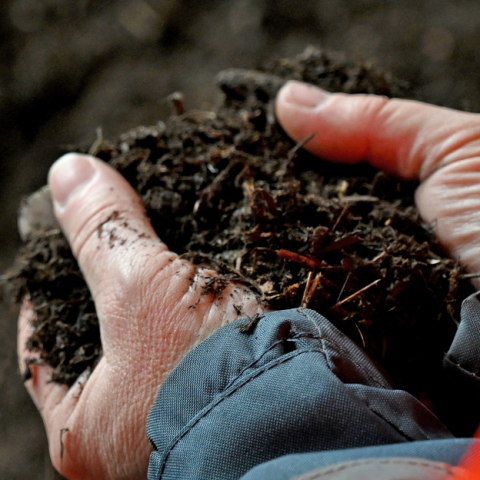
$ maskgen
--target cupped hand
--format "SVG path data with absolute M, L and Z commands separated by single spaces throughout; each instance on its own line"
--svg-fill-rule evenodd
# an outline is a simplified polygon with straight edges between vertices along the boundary
M 77 259 L 94 299 L 100 324 L 103 355 L 91 374 L 81 376 L 71 388 L 50 381 L 52 372 L 48 366 L 31 365 L 32 378 L 26 382 L 27 389 L 42 414 L 47 433 L 51 458 L 56 468 L 68 479 L 145 479 L 150 448 L 145 433 L 147 416 L 159 388 L 166 377 L 187 352 L 218 328 L 239 316 L 234 305 L 242 305 L 241 317 L 264 311 L 253 294 L 242 285 L 230 283 L 218 298 L 202 294 L 202 288 L 218 273 L 204 269 L 198 269 L 169 250 L 156 235 L 146 217 L 138 196 L 122 176 L 106 164 L 92 157 L 70 153 L 57 161 L 50 170 L 49 181 L 56 217 Z M 30 353 L 24 348 L 31 329 L 32 311 L 26 303 L 20 316 L 19 329 L 19 360 L 22 370 Z
M 293 81 L 287 83 L 278 94 L 276 104 L 277 117 L 285 130 L 294 140 L 300 141 L 315 133 L 314 137 L 306 143 L 305 148 L 312 153 L 324 159 L 344 163 L 368 162 L 374 166 L 407 180 L 418 179 L 421 183 L 416 192 L 416 203 L 423 220 L 432 225 L 437 236 L 447 251 L 465 265 L 472 274 L 480 274 L 480 115 L 462 112 L 412 101 L 392 99 L 373 95 L 362 95 L 332 94 L 310 85 Z M 473 282 L 480 288 L 480 279 Z

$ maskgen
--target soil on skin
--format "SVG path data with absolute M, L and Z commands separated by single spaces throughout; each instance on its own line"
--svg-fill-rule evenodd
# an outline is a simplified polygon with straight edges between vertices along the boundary
M 320 51 L 311 49 L 293 60 L 273 59 L 262 72 L 232 70 L 221 73 L 217 79 L 225 97 L 223 106 L 215 111 L 182 113 L 181 99 L 174 101 L 177 111 L 166 123 L 135 129 L 120 137 L 116 142 L 98 141 L 92 152 L 118 169 L 139 193 L 158 236 L 175 251 L 196 264 L 213 266 L 228 278 L 245 283 L 274 310 L 305 306 L 320 312 L 370 354 L 386 369 L 397 385 L 420 397 L 429 395 L 439 374 L 442 358 L 456 331 L 461 301 L 471 289 L 455 261 L 443 253 L 429 226 L 422 223 L 412 200 L 416 184 L 403 182 L 363 165 L 348 166 L 331 164 L 310 156 L 286 136 L 274 117 L 272 100 L 285 79 L 302 79 L 332 91 L 403 96 L 403 86 L 383 73 L 364 65 L 347 65 Z M 11 277 L 18 300 L 28 295 L 38 318 L 27 346 L 38 355 L 36 361 L 54 366 L 53 380 L 70 386 L 83 371 L 94 368 L 101 352 L 97 318 L 92 298 L 62 233 L 48 232 L 30 239 L 21 250 Z M 218 297 L 227 283 L 217 282 L 206 294 Z M 118 247 L 113 237 L 112 248 Z

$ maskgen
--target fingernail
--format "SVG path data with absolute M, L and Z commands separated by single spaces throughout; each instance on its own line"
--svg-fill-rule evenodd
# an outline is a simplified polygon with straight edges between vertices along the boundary
M 80 193 L 93 177 L 96 171 L 91 159 L 87 156 L 71 153 L 62 157 L 55 162 L 51 168 L 49 174 L 49 183 L 53 201 L 60 207 L 64 207 L 75 197 Z
M 326 91 L 315 86 L 297 81 L 291 81 L 286 84 L 287 93 L 286 91 L 285 100 L 289 103 L 302 107 L 314 108 L 320 104 L 328 98 L 330 94 Z

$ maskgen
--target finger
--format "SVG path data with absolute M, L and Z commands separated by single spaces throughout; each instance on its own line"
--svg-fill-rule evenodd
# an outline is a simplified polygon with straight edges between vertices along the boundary
M 277 117 L 288 134 L 298 142 L 314 133 L 315 135 L 304 147 L 312 153 L 327 160 L 349 163 L 366 161 L 381 169 L 405 179 L 418 179 L 422 181 L 439 168 L 454 162 L 480 155 L 480 116 L 412 101 L 391 99 L 373 95 L 358 95 L 332 94 L 313 86 L 293 81 L 287 83 L 278 94 L 276 104 Z
M 27 347 L 27 342 L 33 332 L 32 322 L 36 318 L 29 302 L 24 302 L 20 313 L 18 325 L 17 349 L 19 366 L 23 373 L 28 362 L 30 375 L 25 382 L 26 388 L 39 411 L 42 417 L 46 430 L 51 458 L 56 468 L 66 474 L 71 465 L 75 466 L 82 463 L 81 456 L 86 456 L 82 448 L 73 448 L 75 454 L 71 455 L 72 442 L 80 442 L 82 435 L 78 434 L 78 429 L 76 425 L 78 421 L 74 413 L 90 374 L 87 370 L 81 375 L 71 387 L 51 381 L 54 369 L 47 365 L 42 364 L 37 352 L 30 351 Z M 95 452 L 88 451 L 90 458 L 94 458 Z M 82 428 L 87 428 L 86 421 L 82 421 Z M 31 364 L 29 360 L 37 360 Z M 72 478 L 79 477 L 72 474 Z M 82 464 L 87 465 L 84 459 Z M 101 369 L 97 369 L 93 375 Z M 99 365 L 105 362 L 100 361 Z
M 171 261 L 173 254 L 167 253 L 167 247 L 159 240 L 146 216 L 139 198 L 133 189 L 121 175 L 107 164 L 91 156 L 75 154 L 68 154 L 57 161 L 52 167 L 49 174 L 49 181 L 56 217 L 71 246 L 74 255 L 77 259 L 97 305 L 102 305 L 101 299 L 121 296 L 124 291 L 135 294 L 129 290 L 138 278 L 138 270 L 154 260 L 157 270 Z
M 436 234 L 448 252 L 462 263 L 472 273 L 480 273 L 480 157 L 476 157 L 451 164 L 437 171 L 421 184 L 415 194 L 416 203 L 424 221 L 432 225 Z M 480 279 L 474 279 L 473 283 L 476 288 L 480 288 Z
M 68 390 L 67 386 L 51 382 L 53 370 L 50 366 L 42 365 L 38 357 L 38 353 L 27 350 L 27 342 L 33 332 L 32 321 L 36 318 L 29 302 L 24 302 L 20 313 L 18 325 L 17 347 L 18 361 L 21 372 L 29 371 L 29 378 L 25 381 L 25 385 L 32 399 L 42 414 L 48 421 L 52 413 L 52 408 L 46 408 L 47 405 L 52 407 L 60 403 L 65 396 Z M 36 363 L 30 363 L 33 359 Z

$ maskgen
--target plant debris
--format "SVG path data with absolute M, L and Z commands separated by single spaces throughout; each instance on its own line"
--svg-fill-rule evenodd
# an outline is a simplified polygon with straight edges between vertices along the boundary
M 287 79 L 303 80 L 333 91 L 404 96 L 405 86 L 367 65 L 343 63 L 322 51 L 311 48 L 294 59 L 272 59 L 262 71 L 228 70 L 217 77 L 225 98 L 222 106 L 215 110 L 188 112 L 180 95 L 173 96 L 175 115 L 153 127 L 138 127 L 111 143 L 99 137 L 92 152 L 121 172 L 140 195 L 157 234 L 166 244 L 195 264 L 213 267 L 225 275 L 225 282 L 215 277 L 204 288 L 219 295 L 229 279 L 242 280 L 273 309 L 308 307 L 317 310 L 362 347 L 385 368 L 397 385 L 420 397 L 432 390 L 440 371 L 442 358 L 456 331 L 461 300 L 471 291 L 455 260 L 445 256 L 430 227 L 422 222 L 412 200 L 416 184 L 400 181 L 366 165 L 334 165 L 311 156 L 298 145 L 288 138 L 275 119 L 273 108 L 274 95 Z M 98 323 L 92 298 L 64 237 L 58 232 L 37 233 L 26 242 L 9 277 L 19 301 L 28 295 L 38 318 L 27 348 L 37 353 L 39 362 L 54 366 L 53 380 L 70 386 L 85 369 L 92 369 L 101 354 Z M 248 319 L 242 330 L 248 332 L 258 319 Z

